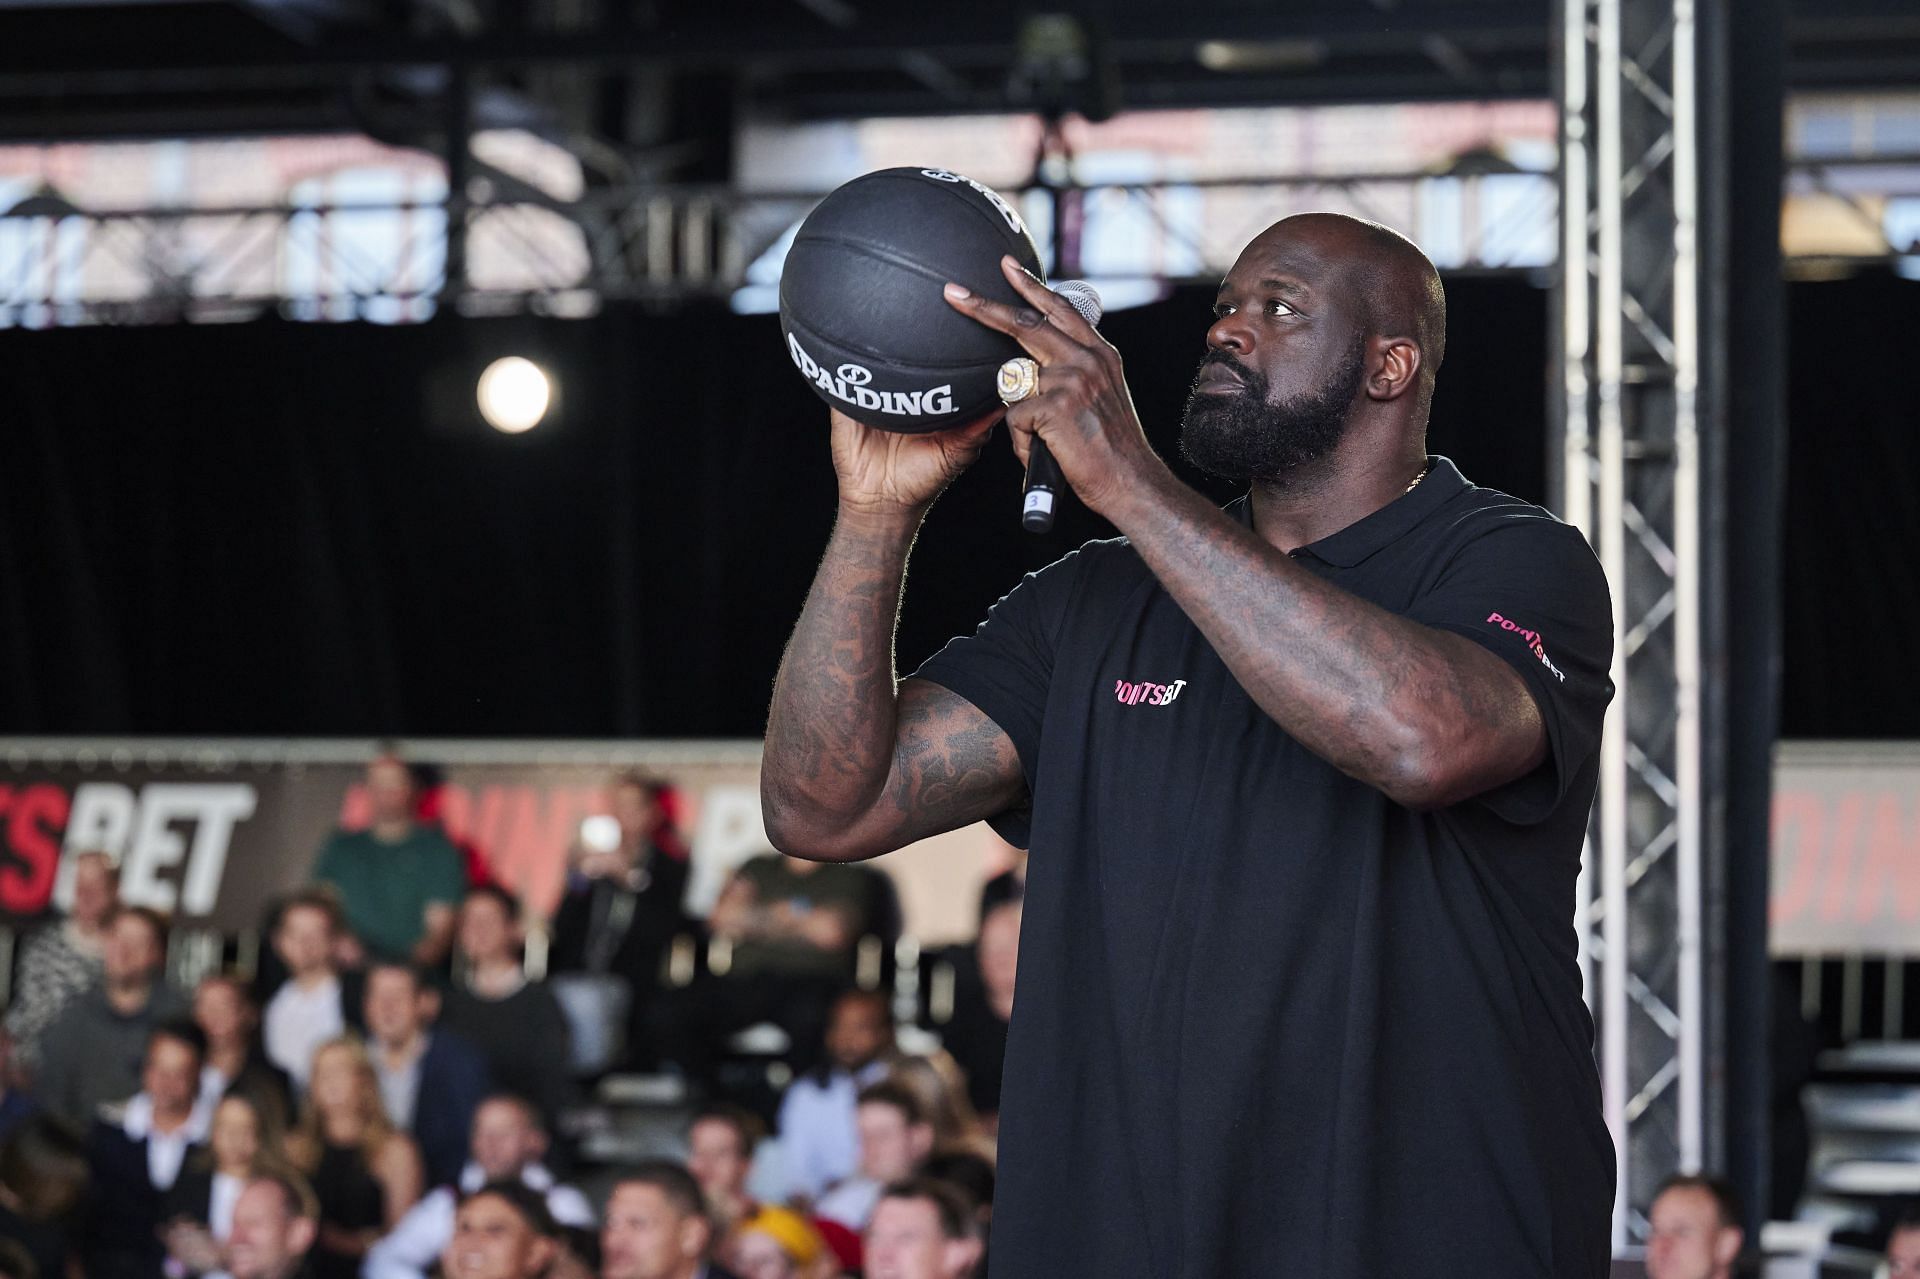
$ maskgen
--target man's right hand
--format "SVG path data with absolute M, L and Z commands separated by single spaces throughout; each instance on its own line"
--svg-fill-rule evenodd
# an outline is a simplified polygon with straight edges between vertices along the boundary
M 843 510 L 879 515 L 908 514 L 917 516 L 979 455 L 995 423 L 1005 414 L 1000 408 L 972 422 L 944 430 L 919 434 L 903 434 L 867 427 L 835 409 L 831 411 L 831 449 Z

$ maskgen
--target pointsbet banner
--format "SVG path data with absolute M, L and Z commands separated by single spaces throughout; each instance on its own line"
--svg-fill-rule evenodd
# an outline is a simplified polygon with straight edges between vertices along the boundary
M 183 924 L 232 931 L 256 927 L 274 898 L 306 882 L 318 851 L 332 830 L 365 826 L 369 812 L 363 778 L 373 743 L 0 740 L 0 916 L 17 923 L 67 903 L 74 852 L 101 848 L 119 857 L 123 899 L 167 912 Z M 758 743 L 533 743 L 419 742 L 406 745 L 406 757 L 438 774 L 430 805 L 454 842 L 479 854 L 497 881 L 519 894 L 534 914 L 549 915 L 563 890 L 567 859 L 584 818 L 609 812 L 608 783 L 620 771 L 637 767 L 673 786 L 672 815 L 692 851 L 688 909 L 703 916 L 734 865 L 768 849 L 758 799 Z M 926 941 L 968 936 L 979 879 L 1004 861 L 1005 851 L 982 826 L 902 851 L 880 863 L 898 883 L 909 925 Z
M 1856 743 L 1795 743 L 1782 747 L 1776 763 L 1772 824 L 1770 945 L 1776 955 L 1845 954 L 1920 955 L 1920 743 Z

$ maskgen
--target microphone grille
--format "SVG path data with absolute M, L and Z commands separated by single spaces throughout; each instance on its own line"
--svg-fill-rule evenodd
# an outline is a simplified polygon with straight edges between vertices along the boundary
M 1098 327 L 1104 313 L 1103 303 L 1097 290 L 1084 280 L 1070 279 L 1057 282 L 1049 287 L 1063 298 L 1092 326 Z

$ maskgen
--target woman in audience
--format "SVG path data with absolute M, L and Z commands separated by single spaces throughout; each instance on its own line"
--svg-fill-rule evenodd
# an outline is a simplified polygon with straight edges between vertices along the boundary
M 890 1067 L 888 1079 L 908 1089 L 915 1097 L 934 1128 L 934 1151 L 939 1152 L 966 1151 L 992 1160 L 994 1148 L 969 1100 L 966 1076 L 951 1055 L 943 1049 L 935 1049 L 928 1054 L 899 1057 Z
M 291 1170 L 284 1151 L 282 1130 L 271 1102 L 243 1088 L 224 1096 L 213 1113 L 208 1145 L 194 1152 L 167 1196 L 165 1237 L 170 1270 L 203 1275 L 227 1269 L 225 1246 L 231 1229 L 234 1206 L 249 1180 L 260 1175 L 283 1175 Z
M 812 1223 L 793 1210 L 765 1204 L 753 1215 L 740 1222 L 721 1249 L 723 1262 L 743 1279 L 830 1279 L 839 1272 L 833 1255 Z
M 421 1197 L 424 1176 L 420 1154 L 410 1139 L 393 1127 L 386 1114 L 373 1065 L 358 1040 L 346 1036 L 324 1043 L 314 1054 L 309 1092 L 299 1128 L 288 1140 L 288 1152 L 295 1167 L 309 1179 L 321 1205 L 320 1232 L 312 1254 L 316 1279 L 356 1279 L 364 1253 Z

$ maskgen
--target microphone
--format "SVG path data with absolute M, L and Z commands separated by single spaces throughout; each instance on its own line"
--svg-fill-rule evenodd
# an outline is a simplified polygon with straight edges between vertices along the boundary
M 1033 533 L 1048 533 L 1053 526 L 1057 496 L 1070 490 L 1043 439 L 1037 434 L 1032 438 L 1024 485 L 1021 521 L 1022 527 Z M 1093 285 L 1081 280 L 1064 280 L 1049 286 L 1065 300 L 1093 327 L 1097 327 L 1103 315 L 1103 303 Z

